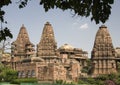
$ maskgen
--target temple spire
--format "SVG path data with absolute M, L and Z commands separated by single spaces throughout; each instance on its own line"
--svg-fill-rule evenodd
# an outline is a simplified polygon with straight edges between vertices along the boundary
M 22 24 L 22 27 L 24 27 L 24 24 Z
M 12 49 L 12 53 L 13 53 L 15 57 L 19 57 L 23 56 L 24 57 L 28 56 L 33 55 L 34 51 L 34 47 L 33 49 L 34 45 L 30 42 L 29 37 L 29 36 L 25 27 L 24 28 L 24 23 L 21 27 L 17 38 L 16 41 L 15 40 L 12 44 L 13 48 Z
M 53 29 L 50 23 L 48 22 L 46 22 L 46 24 L 44 26 L 41 38 L 39 44 L 37 46 L 37 56 L 55 56 L 56 54 L 57 44 L 55 40 L 54 33 Z
M 115 55 L 115 50 L 113 46 L 111 37 L 107 28 L 105 25 L 101 25 L 103 26 L 99 27 L 99 29 L 97 33 L 96 34 L 94 45 L 91 55 L 91 58 L 93 63 L 93 67 L 92 71 L 93 70 L 92 74 L 94 75 L 105 74 L 115 73 L 116 71 Z
M 25 27 L 23 23 L 22 25 L 19 32 L 17 39 L 19 41 L 23 40 L 22 41 L 24 40 L 24 42 L 31 42 L 29 40 L 29 36 Z

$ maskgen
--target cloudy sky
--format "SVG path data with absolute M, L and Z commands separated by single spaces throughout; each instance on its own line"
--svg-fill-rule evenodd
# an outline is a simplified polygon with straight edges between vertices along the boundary
M 59 47 L 64 44 L 67 43 L 71 45 L 76 48 L 81 48 L 84 50 L 88 51 L 90 58 L 90 54 L 93 46 L 96 33 L 98 29 L 102 24 L 103 23 L 96 25 L 94 21 L 91 22 L 89 16 L 88 18 L 76 16 L 73 17 L 72 13 L 68 10 L 69 11 L 63 11 L 59 9 L 50 10 L 47 12 L 45 12 L 43 8 L 39 4 L 39 0 L 31 0 L 25 8 L 21 9 L 18 8 L 18 4 L 14 3 L 18 0 L 14 0 L 14 2 L 9 6 L 4 8 L 6 12 L 5 18 L 8 22 L 8 24 L 7 25 L 3 25 L 9 27 L 14 37 L 12 40 L 12 41 L 16 40 L 16 38 L 23 23 L 27 29 L 31 42 L 33 42 L 35 45 L 39 43 L 41 35 L 44 25 L 47 21 L 50 22 L 54 30 L 55 36 L 57 43 L 58 47 Z M 120 2 L 119 0 L 115 0 L 112 10 L 112 12 L 109 19 L 104 25 L 106 25 L 108 28 L 112 38 L 114 47 L 120 47 L 120 13 L 119 9 L 120 7 Z

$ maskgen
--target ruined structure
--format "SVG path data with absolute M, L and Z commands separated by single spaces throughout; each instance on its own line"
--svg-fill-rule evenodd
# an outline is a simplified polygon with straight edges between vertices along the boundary
M 102 74 L 106 74 L 115 73 L 117 72 L 116 69 L 115 53 L 115 50 L 113 46 L 111 37 L 108 30 L 106 26 L 102 25 L 103 26 L 99 27 L 99 29 L 97 33 L 95 38 L 94 45 L 91 55 L 91 59 L 93 63 L 92 75 L 96 76 Z
M 86 67 L 86 61 L 88 58 L 88 54 L 87 52 L 82 50 L 83 49 L 75 48 L 69 44 L 65 44 L 58 49 L 57 48 L 57 44 L 55 40 L 53 28 L 49 22 L 47 22 L 44 27 L 43 30 L 40 42 L 39 43 L 37 46 L 37 49 L 36 56 L 32 54 L 34 54 L 34 46 L 29 40 L 29 38 L 26 30 L 24 26 L 22 26 L 18 35 L 18 37 L 16 41 L 12 43 L 12 48 L 13 46 L 12 52 L 13 58 L 12 56 L 11 63 L 11 67 L 19 72 L 18 75 L 19 78 L 31 77 L 35 77 L 39 80 L 37 81 L 54 81 L 58 80 L 71 81 L 77 81 L 78 79 L 82 74 L 81 70 L 85 65 Z M 29 55 L 27 54 L 30 53 Z

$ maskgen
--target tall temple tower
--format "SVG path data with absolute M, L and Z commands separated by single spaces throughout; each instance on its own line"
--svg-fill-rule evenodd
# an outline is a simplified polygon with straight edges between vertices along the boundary
M 115 73 L 117 72 L 116 69 L 115 54 L 115 50 L 112 43 L 112 39 L 111 38 L 108 30 L 106 26 L 102 25 L 103 26 L 99 27 L 99 29 L 96 35 L 93 49 L 91 55 L 91 57 L 93 64 L 92 74 L 95 76 L 96 76 L 100 74 L 106 74 Z
M 30 42 L 28 34 L 26 29 L 23 24 L 22 27 L 21 27 L 17 38 L 16 41 L 15 40 L 12 44 L 12 48 L 11 53 L 14 57 L 27 58 L 33 55 L 35 50 L 34 49 L 34 45 Z
M 43 56 L 55 56 L 56 55 L 57 45 L 56 40 L 55 42 L 54 32 L 52 27 L 50 23 L 48 22 L 46 22 L 46 24 L 44 26 L 42 34 L 41 39 L 38 45 L 37 46 L 37 55 L 38 57 Z

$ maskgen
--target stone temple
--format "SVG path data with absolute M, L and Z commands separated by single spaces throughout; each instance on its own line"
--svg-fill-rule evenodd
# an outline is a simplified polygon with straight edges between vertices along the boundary
M 35 77 L 39 80 L 37 81 L 53 81 L 57 80 L 72 81 L 76 81 L 78 80 L 80 76 L 86 76 L 86 73 L 82 73 L 81 70 L 83 67 L 87 65 L 86 62 L 87 58 L 88 60 L 88 55 L 87 51 L 84 51 L 80 48 L 75 48 L 72 46 L 68 44 L 65 44 L 58 48 L 57 49 L 57 44 L 55 40 L 54 32 L 52 26 L 49 22 L 46 22 L 46 24 L 44 26 L 40 41 L 37 45 L 37 49 L 35 54 L 34 45 L 30 42 L 29 37 L 26 29 L 23 25 L 20 29 L 20 31 L 16 40 L 12 44 L 12 50 L 11 67 L 16 70 L 18 71 L 18 76 L 19 78 L 23 78 L 27 77 L 27 78 L 31 77 Z
M 30 41 L 29 36 L 27 32 L 27 30 L 23 24 L 22 27 L 21 26 L 17 39 L 11 44 L 12 46 L 11 53 L 11 57 L 9 57 L 8 58 L 8 54 L 4 54 L 0 51 L 0 55 L 4 56 L 1 60 L 2 63 L 9 66 L 15 70 L 19 71 L 18 72 L 18 77 L 21 78 L 38 78 L 36 79 L 40 82 L 53 82 L 57 80 L 63 80 L 67 82 L 69 82 L 74 81 L 74 82 L 78 81 L 79 78 L 88 77 L 88 76 L 95 77 L 100 75 L 103 74 L 117 73 L 117 69 L 120 68 L 118 65 L 120 61 L 120 48 L 118 47 L 115 49 L 112 43 L 112 40 L 109 32 L 107 27 L 103 25 L 99 27 L 98 31 L 97 31 L 95 39 L 93 48 L 91 54 L 91 62 L 92 62 L 91 66 L 89 65 L 91 68 L 90 72 L 92 73 L 89 75 L 85 72 L 83 71 L 85 70 L 84 68 L 88 67 L 88 57 L 88 53 L 80 48 L 76 48 L 69 44 L 67 44 L 67 43 L 57 48 L 57 43 L 55 38 L 54 31 L 52 25 L 48 22 L 47 21 L 43 28 L 42 34 L 40 40 L 40 41 L 36 46 L 36 52 L 34 46 L 34 44 Z M 7 55 L 7 57 L 5 56 L 6 55 Z
M 93 62 L 93 66 L 92 75 L 97 76 L 95 75 L 106 74 L 114 73 L 118 72 L 116 70 L 116 62 L 115 58 L 116 58 L 115 54 L 116 54 L 115 50 L 113 46 L 111 37 L 108 30 L 106 26 L 102 25 L 103 26 L 99 27 L 99 29 L 96 35 L 94 44 L 93 49 L 91 54 L 91 58 Z

